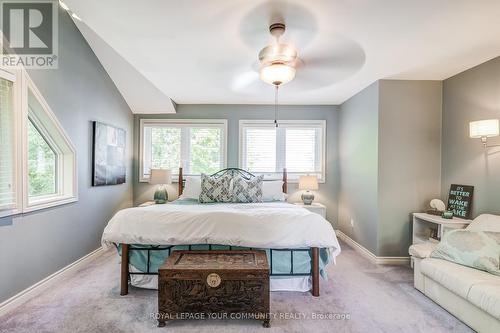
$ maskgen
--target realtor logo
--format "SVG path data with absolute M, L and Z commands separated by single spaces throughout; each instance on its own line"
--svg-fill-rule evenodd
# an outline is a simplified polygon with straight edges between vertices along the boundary
M 2 35 L 2 47 L 1 66 L 12 67 L 22 66 L 25 68 L 39 68 L 37 69 L 57 68 L 57 43 L 58 39 L 57 30 L 57 2 L 49 0 L 13 1 L 1 0 L 1 14 L 0 12 Z

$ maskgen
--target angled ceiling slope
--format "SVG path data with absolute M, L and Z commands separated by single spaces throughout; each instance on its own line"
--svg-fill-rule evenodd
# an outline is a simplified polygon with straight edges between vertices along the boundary
M 133 66 L 108 44 L 94 31 L 83 22 L 75 19 L 73 20 L 86 40 L 111 78 L 134 114 L 143 114 L 176 113 L 176 104 L 153 84 Z

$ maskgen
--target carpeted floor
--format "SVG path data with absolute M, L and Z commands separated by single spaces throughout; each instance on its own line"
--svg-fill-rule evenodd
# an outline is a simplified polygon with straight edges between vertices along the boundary
M 329 281 L 321 281 L 321 297 L 313 298 L 308 293 L 278 292 L 271 293 L 271 310 L 277 316 L 272 320 L 270 329 L 262 328 L 260 323 L 248 320 L 195 320 L 171 322 L 164 328 L 156 328 L 156 322 L 150 315 L 156 311 L 156 291 L 131 288 L 129 295 L 123 297 L 119 296 L 119 259 L 113 251 L 107 252 L 56 287 L 50 289 L 0 318 L 0 332 L 107 332 L 254 332 L 258 330 L 264 332 L 454 332 L 472 332 L 468 327 L 412 287 L 412 272 L 408 267 L 378 266 L 372 264 L 343 243 L 342 251 L 336 266 L 329 267 Z M 313 319 L 314 315 L 324 315 L 323 319 Z

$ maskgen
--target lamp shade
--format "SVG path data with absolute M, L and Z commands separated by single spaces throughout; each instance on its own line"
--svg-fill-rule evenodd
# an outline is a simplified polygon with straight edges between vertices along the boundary
M 488 120 L 483 120 L 470 122 L 469 126 L 470 132 L 470 138 L 476 138 L 493 137 L 499 135 L 499 119 L 490 119 Z
M 275 63 L 262 67 L 260 71 L 260 76 L 261 80 L 267 83 L 275 85 L 279 85 L 284 84 L 294 79 L 296 71 L 294 67 L 284 64 L 279 63 Z
M 149 184 L 158 185 L 170 184 L 172 183 L 171 176 L 171 171 L 166 169 L 151 169 L 149 181 Z
M 318 181 L 317 176 L 300 176 L 299 179 L 299 189 L 302 190 L 318 190 Z

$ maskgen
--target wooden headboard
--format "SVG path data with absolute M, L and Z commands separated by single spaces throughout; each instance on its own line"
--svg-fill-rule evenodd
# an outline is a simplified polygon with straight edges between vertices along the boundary
M 237 168 L 229 168 L 218 171 L 210 176 L 221 176 L 228 173 L 234 174 L 238 174 L 242 176 L 247 179 L 256 176 L 251 173 L 245 170 Z M 179 169 L 178 193 L 179 196 L 182 195 L 185 181 L 183 177 L 183 170 L 181 166 Z M 288 188 L 287 179 L 287 171 L 284 167 L 282 176 L 283 186 L 283 193 L 287 193 Z

